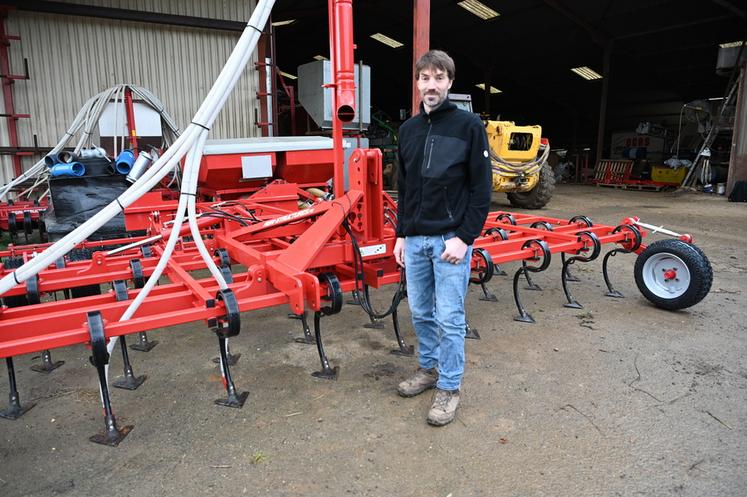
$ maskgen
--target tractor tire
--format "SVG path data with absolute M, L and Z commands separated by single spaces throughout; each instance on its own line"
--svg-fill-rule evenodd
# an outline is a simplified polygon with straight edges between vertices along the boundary
M 635 281 L 642 294 L 657 307 L 667 310 L 676 310 L 688 308 L 700 302 L 709 292 L 713 279 L 713 270 L 707 257 L 697 246 L 675 239 L 657 241 L 648 246 L 636 259 L 634 270 Z
M 555 177 L 552 168 L 547 161 L 541 168 L 539 180 L 537 184 L 532 190 L 525 192 L 519 192 L 507 193 L 508 200 L 513 207 L 529 209 L 541 209 L 549 202 L 553 194 L 555 186 Z

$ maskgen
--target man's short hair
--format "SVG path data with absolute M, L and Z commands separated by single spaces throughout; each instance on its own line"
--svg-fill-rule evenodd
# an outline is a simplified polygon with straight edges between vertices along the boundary
M 430 50 L 418 59 L 415 68 L 415 79 L 419 79 L 420 72 L 426 69 L 434 69 L 441 70 L 447 73 L 449 80 L 454 80 L 455 74 L 455 64 L 453 60 L 446 52 L 439 50 Z

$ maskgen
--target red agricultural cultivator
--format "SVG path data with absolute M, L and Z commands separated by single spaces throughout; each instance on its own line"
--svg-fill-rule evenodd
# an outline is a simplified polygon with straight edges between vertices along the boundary
M 242 408 L 248 393 L 237 390 L 230 371 L 237 358 L 229 353 L 228 340 L 242 332 L 242 313 L 272 306 L 286 306 L 304 324 L 300 342 L 316 345 L 321 367 L 313 376 L 333 380 L 337 374 L 323 347 L 322 318 L 342 311 L 344 294 L 349 291 L 374 323 L 391 315 L 398 354 L 413 355 L 400 332 L 396 308 L 405 295 L 402 273 L 391 254 L 395 242 L 396 204 L 383 189 L 381 152 L 376 149 L 356 149 L 344 165 L 341 122 L 353 119 L 354 109 L 351 1 L 331 0 L 334 131 L 329 145 L 309 147 L 309 140 L 250 139 L 205 149 L 195 194 L 182 188 L 182 197 L 192 195 L 195 225 L 181 227 L 182 205 L 166 192 L 156 189 L 132 203 L 121 202 L 128 231 L 146 231 L 144 236 L 73 244 L 65 255 L 35 274 L 18 278 L 22 268 L 50 249 L 49 245 L 12 246 L 1 254 L 0 276 L 16 280 L 2 296 L 5 306 L 0 313 L 0 358 L 6 358 L 10 384 L 10 404 L 0 415 L 14 420 L 32 406 L 19 400 L 12 358 L 20 354 L 43 353 L 38 370 L 49 372 L 60 364 L 52 361 L 50 349 L 76 345 L 88 345 L 99 378 L 106 428 L 91 441 L 116 446 L 133 427 L 118 427 L 109 400 L 107 370 L 114 341 L 120 341 L 125 374 L 112 385 L 135 390 L 144 380 L 134 374 L 127 352 L 126 335 L 137 334 L 139 350 L 149 350 L 154 345 L 145 334 L 148 330 L 202 320 L 217 336 L 226 396 L 215 403 L 229 407 Z M 485 285 L 507 261 L 522 263 L 512 279 L 518 321 L 534 322 L 520 298 L 520 282 L 525 279 L 530 289 L 538 290 L 530 275 L 547 270 L 560 253 L 560 276 L 568 307 L 581 308 L 571 291 L 571 265 L 597 261 L 605 244 L 611 248 L 602 259 L 602 272 L 610 297 L 623 297 L 613 287 L 606 269 L 612 255 L 636 252 L 635 279 L 643 294 L 658 307 L 671 310 L 693 306 L 709 292 L 712 274 L 708 260 L 688 236 L 660 230 L 675 237 L 643 245 L 647 226 L 630 216 L 617 226 L 598 225 L 582 215 L 566 219 L 492 211 L 474 247 L 472 282 L 481 286 L 484 300 L 496 300 Z M 397 284 L 390 307 L 382 312 L 373 308 L 368 289 Z M 146 283 L 162 263 L 165 280 L 147 292 Z M 242 165 L 266 170 L 264 177 L 242 175 Z M 127 311 L 145 290 L 146 296 L 131 316 Z M 214 264 L 219 276 L 198 277 Z M 307 322 L 307 311 L 313 312 L 313 334 Z M 203 247 L 213 257 L 209 264 L 204 258 Z M 478 338 L 478 334 L 468 328 L 467 337 Z

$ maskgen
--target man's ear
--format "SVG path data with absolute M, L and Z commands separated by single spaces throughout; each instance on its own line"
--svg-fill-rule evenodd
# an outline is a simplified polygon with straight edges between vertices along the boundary
M 449 84 L 447 90 L 451 90 L 449 89 L 451 88 L 454 81 L 453 79 L 449 81 Z

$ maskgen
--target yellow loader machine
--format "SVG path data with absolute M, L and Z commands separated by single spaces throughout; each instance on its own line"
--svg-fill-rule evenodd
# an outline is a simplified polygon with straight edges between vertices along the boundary
M 541 127 L 536 125 L 532 126 L 516 126 L 512 121 L 487 121 L 486 130 L 490 147 L 493 175 L 493 191 L 506 193 L 511 206 L 529 209 L 540 209 L 548 203 L 554 191 L 555 183 L 553 169 L 547 161 L 550 149 L 549 142 L 541 137 Z

